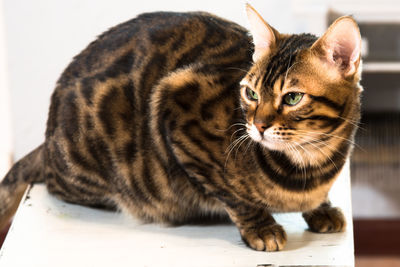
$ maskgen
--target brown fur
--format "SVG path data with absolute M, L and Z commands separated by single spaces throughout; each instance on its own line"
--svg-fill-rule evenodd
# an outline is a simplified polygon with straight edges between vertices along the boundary
M 150 13 L 117 26 L 102 35 L 73 60 L 60 79 L 53 94 L 44 144 L 20 163 L 27 168 L 14 167 L 2 182 L 0 196 L 16 201 L 16 197 L 5 192 L 43 179 L 51 193 L 68 202 L 121 210 L 146 221 L 179 224 L 202 218 L 229 216 L 239 229 L 244 241 L 253 249 L 270 251 L 281 250 L 286 242 L 286 235 L 282 227 L 276 223 L 270 213 L 277 211 L 302 211 L 312 230 L 319 232 L 334 232 L 343 230 L 345 223 L 340 211 L 331 207 L 326 196 L 351 150 L 351 141 L 359 115 L 359 94 L 358 75 L 346 80 L 325 70 L 318 54 L 311 46 L 318 39 L 310 35 L 279 35 L 270 53 L 252 65 L 251 60 L 253 46 L 246 30 L 233 23 L 205 13 Z M 272 150 L 245 136 L 246 129 L 255 120 L 265 120 L 272 117 L 276 135 L 290 139 L 300 133 L 295 129 L 307 129 L 317 132 L 329 132 L 329 135 L 312 135 L 319 141 L 312 145 L 304 144 L 306 150 Z M 280 108 L 282 96 L 294 86 L 306 90 L 305 103 L 298 106 Z M 337 123 L 334 127 L 323 121 L 296 120 L 311 107 L 318 116 L 333 117 Z M 258 106 L 246 100 L 243 91 L 249 86 L 262 97 Z M 269 84 L 261 79 L 269 70 L 277 74 L 279 69 L 284 71 Z M 12 208 L 2 203 L 1 218 L 7 218 Z M 344 108 L 340 113 L 330 105 L 329 100 Z M 273 57 L 289 47 L 293 47 L 282 57 Z M 313 100 L 309 95 L 324 97 L 324 101 Z M 240 81 L 247 83 L 241 90 Z M 291 52 L 294 57 L 286 58 Z

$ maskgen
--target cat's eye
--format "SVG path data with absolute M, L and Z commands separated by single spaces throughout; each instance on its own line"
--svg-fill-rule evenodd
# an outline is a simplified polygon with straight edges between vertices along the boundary
M 248 99 L 252 101 L 256 101 L 258 100 L 258 96 L 256 92 L 255 92 L 249 88 L 247 86 L 246 91 L 246 95 Z
M 292 106 L 293 106 L 299 103 L 303 97 L 304 93 L 292 92 L 287 94 L 283 97 L 283 99 L 285 104 Z

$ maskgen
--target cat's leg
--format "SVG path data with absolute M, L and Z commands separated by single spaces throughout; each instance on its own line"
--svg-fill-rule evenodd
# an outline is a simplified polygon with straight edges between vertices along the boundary
M 196 188 L 202 188 L 200 195 L 208 196 L 218 200 L 225 209 L 231 219 L 235 224 L 237 226 L 243 240 L 248 246 L 256 250 L 263 251 L 277 251 L 282 250 L 287 240 L 287 236 L 282 226 L 277 223 L 265 207 L 247 204 L 239 200 L 233 195 L 229 189 L 225 189 L 221 186 L 214 183 L 209 177 L 217 177 L 218 175 L 214 169 L 200 169 L 197 164 L 193 164 L 185 163 L 184 166 L 192 185 Z
M 307 212 L 303 212 L 303 217 L 307 223 L 311 231 L 322 233 L 330 233 L 341 232 L 345 230 L 346 224 L 345 218 L 341 210 L 336 207 L 332 207 L 330 201 L 325 201 L 327 202 L 322 203 L 319 207 L 314 210 Z
M 243 241 L 250 247 L 259 251 L 277 251 L 282 250 L 287 240 L 286 234 L 282 226 L 278 224 L 267 210 L 255 207 L 244 205 L 235 205 L 235 208 L 227 208 L 228 213 L 234 223 L 235 223 L 239 230 Z

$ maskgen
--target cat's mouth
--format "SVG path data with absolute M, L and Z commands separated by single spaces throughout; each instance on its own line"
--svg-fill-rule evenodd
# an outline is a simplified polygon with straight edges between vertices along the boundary
M 267 128 L 264 132 L 260 132 L 255 125 L 247 125 L 247 131 L 250 137 L 255 141 L 261 144 L 269 149 L 276 150 L 282 150 L 284 147 L 284 142 L 287 141 L 280 138 L 271 134 L 271 130 Z
M 247 125 L 247 132 L 252 139 L 257 142 L 260 143 L 267 148 L 271 150 L 276 150 L 281 151 L 286 150 L 290 147 L 296 146 L 296 142 L 293 141 L 293 136 L 288 133 L 277 131 L 282 127 L 270 127 L 261 133 L 256 126 L 252 125 Z

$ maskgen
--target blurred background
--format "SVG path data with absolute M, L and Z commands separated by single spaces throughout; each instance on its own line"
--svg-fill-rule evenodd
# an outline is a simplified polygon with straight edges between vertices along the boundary
M 363 36 L 363 52 L 364 70 L 362 83 L 365 89 L 363 99 L 363 118 L 356 139 L 356 144 L 351 163 L 353 208 L 356 250 L 357 255 L 369 257 L 359 257 L 356 263 L 360 266 L 373 266 L 377 260 L 377 266 L 382 266 L 384 260 L 390 266 L 400 265 L 399 257 L 400 253 L 400 70 L 400 0 L 248 0 L 270 24 L 281 32 L 295 33 L 308 32 L 321 35 L 332 21 L 342 15 L 353 15 L 358 22 Z M 158 10 L 169 11 L 187 11 L 199 10 L 208 11 L 247 26 L 244 8 L 244 1 L 236 0 L 169 1 L 153 0 L 142 1 L 124 0 L 0 0 L 0 178 L 4 175 L 12 163 L 43 142 L 50 96 L 56 81 L 73 56 L 77 54 L 101 33 L 110 27 L 134 17 L 139 13 Z

